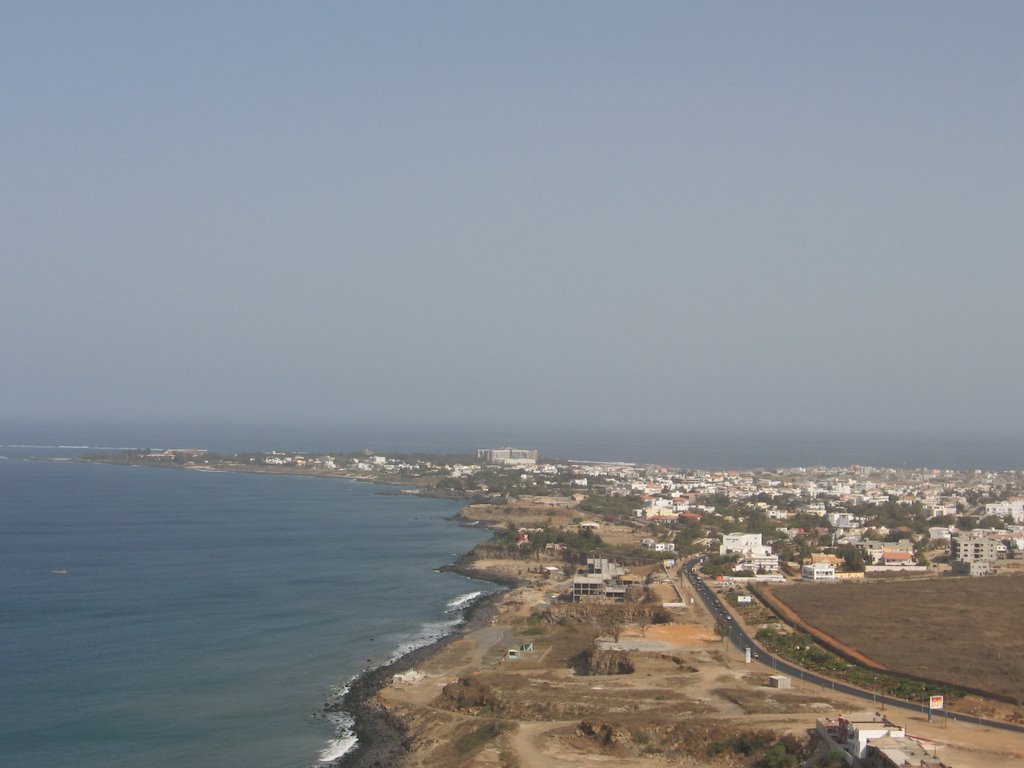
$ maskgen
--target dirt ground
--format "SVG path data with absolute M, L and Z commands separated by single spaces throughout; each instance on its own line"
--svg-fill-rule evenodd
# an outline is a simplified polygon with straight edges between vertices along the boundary
M 639 544 L 645 534 L 628 525 L 610 524 L 599 518 L 576 509 L 575 502 L 563 497 L 526 497 L 503 505 L 481 504 L 471 504 L 462 509 L 460 516 L 467 521 L 478 521 L 489 526 L 501 526 L 512 520 L 518 527 L 550 527 L 573 528 L 580 521 L 594 522 L 600 525 L 596 532 L 609 546 L 634 546 Z
M 974 578 L 950 577 L 837 584 L 791 584 L 772 591 L 805 620 L 891 669 L 1024 700 L 1024 613 L 1016 609 L 1024 584 L 1024 576 L 1011 575 Z
M 379 694 L 382 701 L 409 723 L 413 751 L 405 765 L 417 768 L 546 768 L 559 765 L 640 768 L 743 766 L 744 758 L 728 753 L 709 756 L 708 745 L 738 732 L 764 729 L 805 738 L 816 718 L 870 709 L 870 704 L 796 681 L 789 691 L 768 687 L 771 670 L 756 664 L 747 665 L 739 652 L 716 637 L 710 617 L 699 607 L 679 612 L 676 624 L 621 627 L 616 638 L 593 621 L 543 620 L 552 598 L 549 584 L 506 592 L 497 616 L 451 643 Z M 997 765 L 1024 765 L 1024 737 L 952 722 L 928 724 L 925 716 L 899 710 L 890 715 L 955 768 L 986 768 Z M 632 673 L 586 674 L 579 661 L 587 652 L 609 654 L 611 659 L 627 659 Z M 509 660 L 508 649 L 517 649 L 518 659 Z M 532 642 L 533 651 L 519 650 Z
M 577 511 L 568 499 L 547 499 L 543 504 L 535 500 L 518 500 L 503 504 L 469 504 L 460 511 L 460 517 L 469 521 L 479 521 L 488 525 L 503 525 L 510 521 L 521 527 L 570 527 L 577 518 L 587 519 L 587 516 Z

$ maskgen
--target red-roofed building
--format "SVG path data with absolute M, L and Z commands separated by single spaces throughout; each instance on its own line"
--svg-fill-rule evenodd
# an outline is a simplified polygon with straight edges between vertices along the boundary
M 900 551 L 883 549 L 881 557 L 878 562 L 882 565 L 891 565 L 895 564 L 904 565 L 908 565 L 914 563 L 914 557 L 912 552 Z

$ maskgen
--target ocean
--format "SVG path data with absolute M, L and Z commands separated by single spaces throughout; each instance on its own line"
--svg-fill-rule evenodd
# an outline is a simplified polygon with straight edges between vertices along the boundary
M 324 720 L 321 705 L 356 675 L 455 629 L 466 600 L 496 587 L 435 570 L 470 549 L 487 534 L 451 522 L 460 502 L 395 495 L 392 489 L 340 479 L 207 472 L 35 460 L 26 457 L 66 458 L 96 447 L 199 447 L 218 451 L 271 450 L 471 453 L 478 447 L 508 445 L 540 449 L 543 456 L 585 460 L 624 461 L 710 469 L 854 464 L 903 467 L 1024 469 L 1024 438 L 951 435 L 802 435 L 657 432 L 395 429 L 205 425 L 4 425 L 0 433 L 0 724 L 0 753 L 3 765 L 67 764 L 82 768 L 116 765 L 296 768 L 339 754 L 352 744 L 344 723 Z
M 318 423 L 307 425 L 240 423 L 162 423 L 64 422 L 49 424 L 34 422 L 0 424 L 0 443 L 146 448 L 201 448 L 222 452 L 285 450 L 289 451 L 348 452 L 367 449 L 379 452 L 474 454 L 477 448 L 511 446 L 538 449 L 542 457 L 573 460 L 634 462 L 707 470 L 860 465 L 902 468 L 1024 470 L 1024 432 L 1010 430 L 1002 434 L 973 434 L 937 427 L 926 432 L 822 430 L 769 430 L 641 428 L 631 429 L 531 427 L 515 426 L 500 428 L 464 424 L 414 427 Z
M 0 472 L 0 763 L 13 766 L 58 765 L 94 768 L 122 765 L 263 768 L 308 766 L 350 745 L 342 723 L 322 719 L 324 700 L 362 671 L 453 630 L 471 596 L 496 590 L 495 585 L 435 571 L 479 542 L 485 533 L 453 522 L 458 502 L 395 495 L 386 487 L 343 480 L 24 460 L 25 455 L 75 452 L 1 447 Z

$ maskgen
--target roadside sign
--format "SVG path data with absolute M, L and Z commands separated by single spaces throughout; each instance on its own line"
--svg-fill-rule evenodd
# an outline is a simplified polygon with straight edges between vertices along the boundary
M 929 697 L 929 710 L 940 710 L 944 709 L 944 695 L 933 695 Z

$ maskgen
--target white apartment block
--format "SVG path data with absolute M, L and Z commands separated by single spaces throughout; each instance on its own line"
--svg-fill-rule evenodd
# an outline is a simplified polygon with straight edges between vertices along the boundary
M 1015 523 L 1019 524 L 1024 522 L 1024 500 L 1020 499 L 1011 499 L 1006 501 L 987 504 L 985 506 L 985 516 L 996 515 L 1005 519 L 1010 519 Z
M 833 511 L 826 513 L 826 517 L 829 523 L 834 527 L 840 529 L 850 529 L 859 527 L 863 521 L 861 517 L 845 512 L 837 512 Z
M 755 572 L 768 573 L 778 572 L 779 568 L 778 556 L 772 552 L 770 547 L 762 544 L 762 533 L 733 533 L 723 535 L 723 542 L 720 548 L 720 554 L 740 554 L 740 559 L 736 565 L 739 570 L 751 570 Z
M 761 533 L 730 533 L 723 535 L 723 540 L 720 549 L 720 554 L 724 555 L 729 554 L 766 549 L 763 544 Z
M 535 450 L 529 450 L 506 447 L 495 449 L 477 449 L 477 458 L 487 464 L 524 466 L 535 465 L 539 453 Z
M 953 536 L 951 540 L 951 549 L 950 560 L 966 563 L 985 561 L 993 561 L 997 559 L 1000 548 L 1000 542 L 981 536 L 965 533 Z

